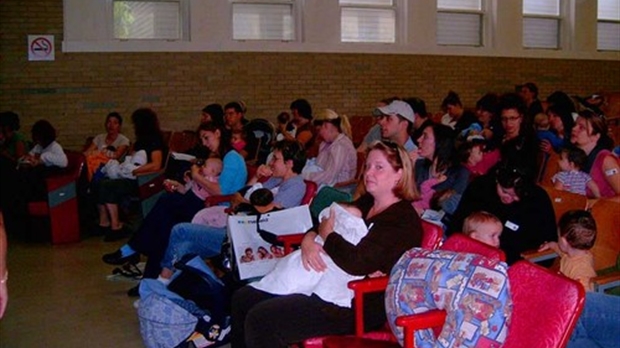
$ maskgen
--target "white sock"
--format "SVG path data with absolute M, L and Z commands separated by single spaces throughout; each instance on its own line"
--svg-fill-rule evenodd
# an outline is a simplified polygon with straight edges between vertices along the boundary
M 160 275 L 161 276 L 158 276 L 157 280 L 161 282 L 165 285 L 167 285 L 172 281 L 168 278 L 165 278 Z

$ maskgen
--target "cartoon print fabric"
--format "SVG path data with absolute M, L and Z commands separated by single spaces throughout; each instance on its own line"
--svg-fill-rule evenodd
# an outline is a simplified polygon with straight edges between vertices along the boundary
M 392 270 L 385 297 L 387 317 L 392 330 L 403 346 L 403 329 L 394 325 L 396 317 L 403 315 L 422 313 L 435 309 L 444 309 L 447 313 L 446 321 L 438 337 L 434 336 L 432 329 L 415 331 L 415 346 L 420 348 L 435 347 L 500 347 L 505 340 L 512 310 L 506 263 L 496 260 L 492 260 L 476 254 L 460 253 L 442 250 L 427 250 L 419 248 L 413 248 L 403 254 Z

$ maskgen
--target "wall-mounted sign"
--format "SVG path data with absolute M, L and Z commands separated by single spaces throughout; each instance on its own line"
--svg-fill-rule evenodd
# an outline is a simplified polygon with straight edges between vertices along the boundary
M 28 35 L 28 61 L 55 61 L 54 35 Z

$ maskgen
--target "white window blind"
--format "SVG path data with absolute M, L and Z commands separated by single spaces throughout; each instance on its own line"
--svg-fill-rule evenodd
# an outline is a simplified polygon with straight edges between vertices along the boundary
M 558 49 L 560 40 L 560 26 L 561 22 L 560 11 L 560 0 L 523 0 L 523 46 L 529 48 Z
M 437 44 L 444 45 L 482 46 L 483 22 L 482 0 L 438 0 L 437 4 L 438 8 L 437 19 Z
M 620 51 L 620 1 L 616 0 L 598 0 L 598 12 L 597 19 L 598 17 L 597 30 L 597 50 L 607 50 Z
M 238 40 L 272 40 L 291 41 L 295 40 L 295 23 L 293 13 L 293 3 L 269 3 L 233 3 L 233 39 Z
M 162 39 L 175 40 L 182 38 L 181 21 L 181 6 L 180 1 L 117 1 L 113 1 L 114 34 L 114 38 L 119 39 Z
M 341 42 L 367 42 L 394 43 L 396 40 L 396 10 L 392 0 L 340 0 L 341 10 Z

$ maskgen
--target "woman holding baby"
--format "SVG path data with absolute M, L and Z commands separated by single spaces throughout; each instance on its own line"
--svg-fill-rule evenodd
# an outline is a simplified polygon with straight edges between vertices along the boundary
M 317 230 L 308 232 L 301 243 L 302 262 L 305 269 L 320 272 L 327 268 L 321 253 L 329 255 L 338 266 L 351 275 L 387 274 L 404 251 L 421 244 L 422 230 L 420 220 L 410 202 L 417 196 L 411 162 L 405 150 L 394 143 L 388 142 L 378 142 L 371 146 L 368 153 L 364 178 L 367 193 L 352 203 L 369 228 L 368 234 L 356 245 L 349 243 L 340 235 L 334 232 L 334 214 L 322 221 Z M 323 300 L 315 294 L 309 296 L 298 294 L 277 296 L 246 285 L 235 293 L 232 303 L 232 347 L 284 347 L 311 337 L 333 334 L 352 334 L 354 330 L 354 311 Z M 385 321 L 383 293 L 365 298 L 366 328 L 379 328 Z M 314 242 L 317 235 L 323 239 L 324 245 Z
M 103 262 L 114 265 L 121 265 L 127 262 L 136 263 L 139 259 L 141 254 L 147 255 L 148 259 L 144 273 L 144 278 L 156 278 L 160 271 L 160 264 L 165 252 L 172 227 L 176 224 L 182 222 L 189 222 L 196 213 L 204 207 L 204 194 L 212 195 L 231 194 L 242 188 L 247 179 L 247 171 L 244 160 L 238 152 L 231 148 L 229 140 L 223 126 L 210 123 L 203 123 L 199 128 L 199 135 L 204 146 L 208 147 L 213 155 L 220 158 L 222 162 L 222 168 L 216 181 L 205 175 L 203 168 L 195 164 L 190 168 L 191 189 L 185 190 L 179 182 L 173 182 L 167 186 L 169 191 L 159 197 L 156 203 L 129 242 L 116 251 L 103 256 Z M 137 293 L 134 289 L 131 296 Z

